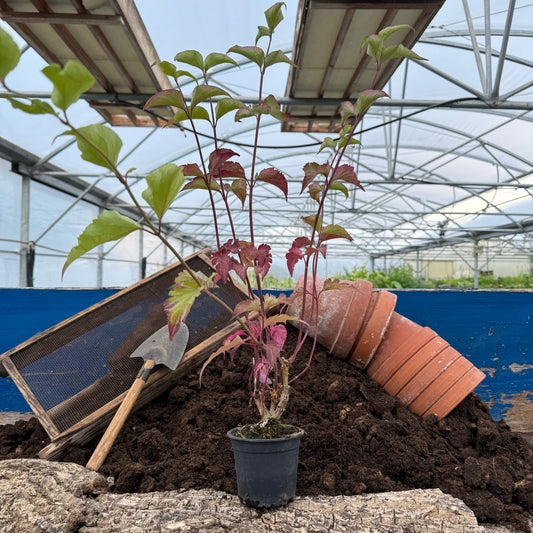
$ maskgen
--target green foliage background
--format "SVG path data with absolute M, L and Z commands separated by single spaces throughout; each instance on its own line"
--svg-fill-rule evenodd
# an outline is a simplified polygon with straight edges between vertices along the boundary
M 355 266 L 350 270 L 345 269 L 343 273 L 337 273 L 331 277 L 346 280 L 365 279 L 371 281 L 376 288 L 388 288 L 392 289 L 409 288 L 422 288 L 426 289 L 439 288 L 473 288 L 473 277 L 468 277 L 433 280 L 418 279 L 410 265 L 390 266 L 387 272 L 373 270 L 369 271 L 365 266 Z M 478 284 L 480 289 L 533 289 L 533 268 L 528 273 L 524 273 L 514 276 L 496 277 L 492 275 L 479 276 Z M 280 289 L 293 289 L 296 283 L 289 277 L 282 279 L 268 273 L 264 282 L 264 287 Z

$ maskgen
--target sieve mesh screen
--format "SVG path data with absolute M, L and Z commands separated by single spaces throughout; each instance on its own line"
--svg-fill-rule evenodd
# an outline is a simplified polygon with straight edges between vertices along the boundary
M 9 352 L 9 357 L 20 373 L 32 393 L 44 409 L 59 432 L 64 432 L 96 411 L 127 390 L 133 382 L 143 362 L 142 358 L 130 358 L 131 353 L 146 339 L 167 323 L 163 305 L 173 281 L 181 267 L 175 265 L 111 297 L 49 330 Z M 226 326 L 231 319 L 230 314 L 203 293 L 196 301 L 189 314 L 187 321 L 190 333 L 188 347 L 195 346 Z M 188 258 L 188 265 L 209 277 L 213 271 L 207 259 L 201 254 Z M 213 289 L 217 295 L 232 308 L 238 300 L 232 287 L 227 285 Z

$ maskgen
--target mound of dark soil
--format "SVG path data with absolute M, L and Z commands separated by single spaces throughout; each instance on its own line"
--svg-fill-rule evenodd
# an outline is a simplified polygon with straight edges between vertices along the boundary
M 297 491 L 299 495 L 346 495 L 417 488 L 437 488 L 461 499 L 473 510 L 480 522 L 510 524 L 525 531 L 533 509 L 533 447 L 502 422 L 496 422 L 476 395 L 471 394 L 444 420 L 438 422 L 435 417 L 422 418 L 411 413 L 360 370 L 332 357 L 319 347 L 310 369 L 294 383 L 291 400 L 284 422 L 301 426 L 306 432 L 301 444 Z M 141 492 L 176 489 L 211 488 L 236 493 L 231 446 L 225 432 L 235 426 L 256 421 L 255 407 L 249 405 L 247 387 L 249 358 L 244 354 L 233 365 L 221 359 L 212 363 L 204 375 L 204 386 L 199 389 L 197 373 L 185 377 L 170 391 L 130 417 L 120 434 L 101 472 L 115 478 L 115 492 Z M 33 420 L 0 428 L 0 458 L 32 457 L 47 444 L 48 438 L 37 422 Z M 63 459 L 85 465 L 97 443 L 96 439 L 85 447 L 71 448 Z M 301 360 L 304 365 L 307 357 L 302 353 Z

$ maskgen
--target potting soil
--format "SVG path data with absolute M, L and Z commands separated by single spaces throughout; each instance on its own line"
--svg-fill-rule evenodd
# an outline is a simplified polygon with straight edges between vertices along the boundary
M 472 393 L 442 421 L 430 417 L 422 418 L 410 412 L 356 367 L 330 356 L 319 346 L 308 371 L 292 384 L 289 406 L 283 421 L 305 429 L 300 450 L 297 495 L 347 495 L 417 488 L 437 488 L 463 500 L 474 512 L 480 522 L 511 525 L 528 532 L 528 520 L 533 512 L 533 447 L 501 421 L 493 421 L 487 407 Z M 255 406 L 249 403 L 248 384 L 250 354 L 242 351 L 233 364 L 221 357 L 208 367 L 202 378 L 203 386 L 199 388 L 198 371 L 182 378 L 175 387 L 129 417 L 100 472 L 115 479 L 114 492 L 145 492 L 163 490 L 211 488 L 237 494 L 231 445 L 226 435 L 229 428 L 257 421 Z M 33 457 L 50 441 L 36 420 L 0 426 L 0 459 Z M 95 439 L 84 447 L 71 447 L 62 459 L 85 465 L 100 439 Z M 293 377 L 305 366 L 309 353 L 302 352 L 292 370 Z

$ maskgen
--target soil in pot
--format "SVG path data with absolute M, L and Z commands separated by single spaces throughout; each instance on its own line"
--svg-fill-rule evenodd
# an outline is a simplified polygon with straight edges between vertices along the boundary
M 417 488 L 436 488 L 460 498 L 473 510 L 479 521 L 513 525 L 525 531 L 533 509 L 533 447 L 502 422 L 495 422 L 476 394 L 471 394 L 441 422 L 434 416 L 423 418 L 411 412 L 361 370 L 328 354 L 319 347 L 309 371 L 293 384 L 291 401 L 283 422 L 296 425 L 306 430 L 300 446 L 297 495 L 354 495 L 364 493 Z M 258 421 L 246 391 L 249 357 L 236 357 L 236 367 L 221 359 L 210 364 L 203 376 L 204 387 L 199 388 L 197 371 L 182 379 L 172 390 L 129 417 L 101 470 L 104 475 L 115 477 L 115 492 L 142 492 L 173 489 L 212 488 L 237 494 L 231 445 L 225 433 L 234 426 Z M 0 427 L 0 458 L 34 457 L 49 441 L 36 419 Z M 71 449 L 64 459 L 85 465 L 99 439 L 95 440 L 86 446 Z M 300 359 L 302 366 L 308 361 L 304 351 Z

